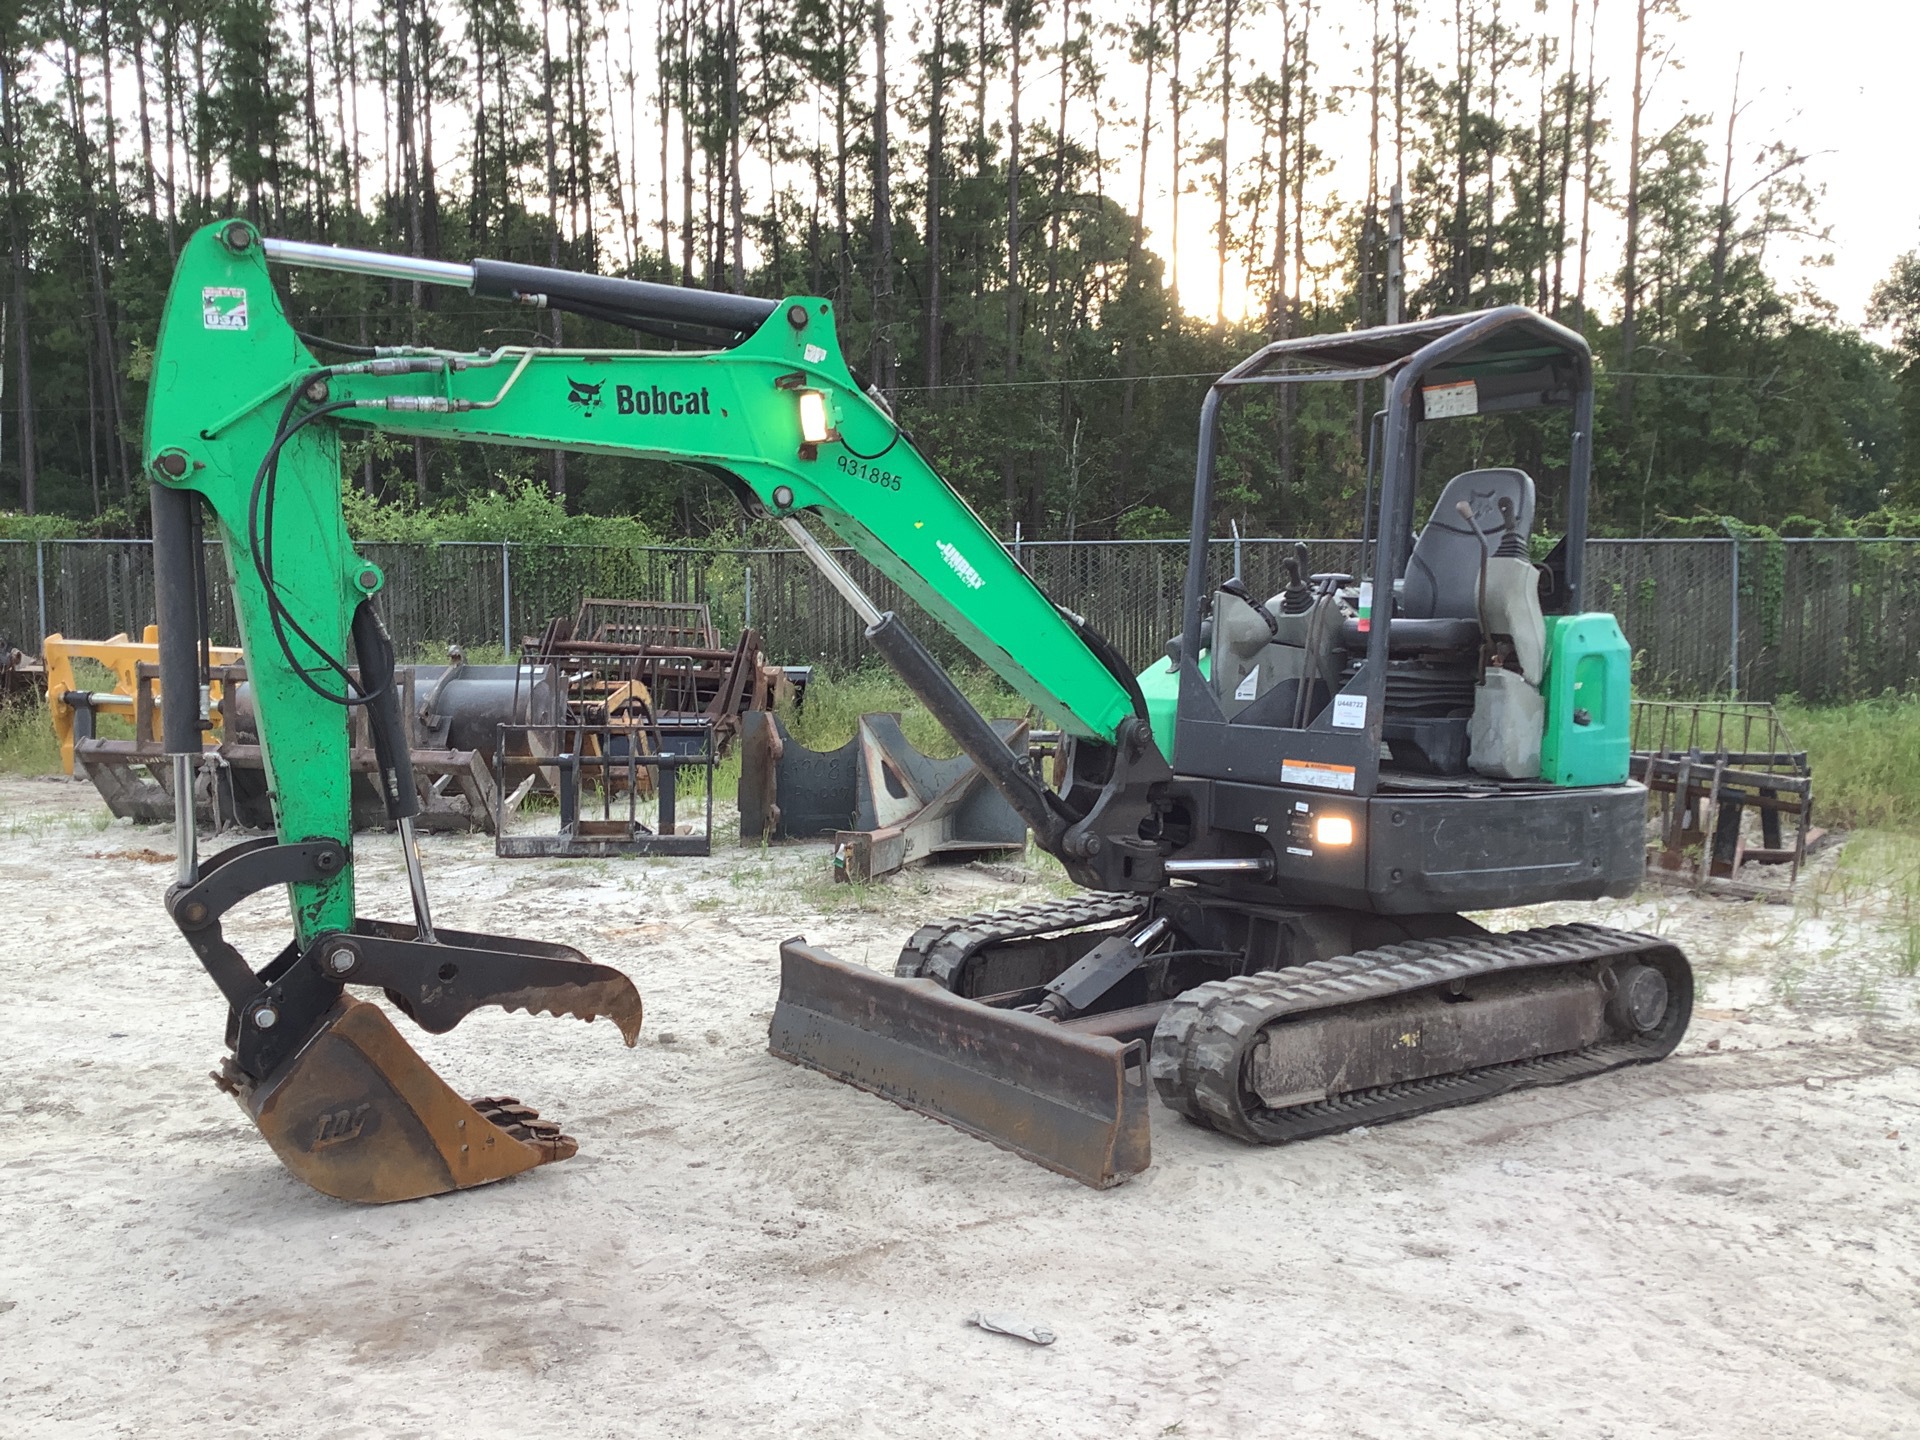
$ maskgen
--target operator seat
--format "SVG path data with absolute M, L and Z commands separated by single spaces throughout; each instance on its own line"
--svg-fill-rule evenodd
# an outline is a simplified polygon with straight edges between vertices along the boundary
M 1389 635 L 1390 654 L 1399 655 L 1468 649 L 1480 644 L 1477 600 L 1483 541 L 1488 551 L 1498 547 L 1504 526 L 1500 503 L 1503 498 L 1510 503 L 1519 535 L 1530 535 L 1535 511 L 1535 488 L 1532 479 L 1520 469 L 1505 467 L 1466 471 L 1449 481 L 1436 503 L 1432 515 L 1412 547 L 1402 581 L 1396 583 Z M 1342 627 L 1345 649 L 1364 649 L 1368 638 L 1351 619 Z M 1472 526 L 1459 514 L 1458 505 L 1464 501 L 1472 508 Z

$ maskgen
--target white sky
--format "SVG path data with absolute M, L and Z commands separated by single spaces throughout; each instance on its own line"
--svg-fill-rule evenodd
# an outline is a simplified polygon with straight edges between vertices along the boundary
M 1774 133 L 1806 152 L 1821 152 L 1810 172 L 1827 186 L 1820 216 L 1832 229 L 1833 266 L 1818 284 L 1846 321 L 1860 323 L 1873 286 L 1887 274 L 1897 256 L 1920 245 L 1920 149 L 1917 145 L 1915 59 L 1920 56 L 1920 7 L 1907 0 L 1821 0 L 1814 4 L 1772 0 L 1692 0 L 1678 38 L 1688 66 L 1669 86 L 1684 102 L 1724 118 L 1737 55 L 1746 52 L 1743 93 L 1757 93 L 1757 102 L 1741 122 L 1755 140 Z M 1624 64 L 1630 62 L 1631 12 L 1625 4 L 1615 16 Z M 1619 83 L 1630 86 L 1629 69 Z
M 1805 177 L 1824 188 L 1817 218 L 1831 229 L 1832 266 L 1810 277 L 1846 323 L 1861 324 L 1871 290 L 1901 253 L 1920 246 L 1920 146 L 1916 142 L 1914 59 L 1920 55 L 1920 0 L 1681 0 L 1685 19 L 1667 23 L 1675 59 L 1653 83 L 1647 125 L 1654 134 L 1688 111 L 1711 117 L 1704 136 L 1715 176 L 1737 64 L 1743 69 L 1736 163 L 1749 165 L 1762 146 L 1776 138 L 1814 156 Z M 627 128 L 627 96 L 619 94 L 609 118 L 636 166 L 642 231 L 657 243 L 658 143 L 650 77 L 653 11 L 639 0 L 618 0 L 607 17 L 620 56 L 632 24 L 642 73 L 638 144 Z M 1607 158 L 1619 184 L 1625 175 L 1636 0 L 1598 0 L 1598 75 L 1607 82 L 1601 109 L 1615 124 Z M 1365 85 L 1363 65 L 1376 0 L 1316 0 L 1313 51 L 1316 87 Z M 1217 213 L 1202 167 L 1190 161 L 1187 178 L 1199 188 L 1183 200 L 1180 286 L 1183 303 L 1195 314 L 1213 314 L 1217 272 L 1211 232 Z M 1131 207 L 1136 163 L 1131 155 L 1141 76 L 1109 47 L 1101 101 L 1107 113 L 1108 192 Z M 1348 204 L 1365 194 L 1366 108 L 1364 95 L 1317 123 L 1312 138 L 1334 161 L 1332 173 L 1315 183 L 1310 202 L 1335 194 Z M 1165 74 L 1158 81 L 1148 213 L 1149 244 L 1167 254 L 1169 181 Z M 1236 84 L 1277 63 L 1279 22 L 1271 5 L 1260 15 L 1245 0 L 1237 41 Z M 916 43 L 911 29 L 925 18 L 926 0 L 891 0 L 896 144 L 919 145 L 898 110 Z M 1451 4 L 1425 0 L 1410 44 L 1417 61 L 1443 73 L 1452 67 Z M 1053 59 L 1043 52 L 1028 64 L 1025 112 L 1030 122 L 1051 117 L 1057 82 Z M 1500 18 L 1521 29 L 1544 24 L 1563 34 L 1569 0 L 1545 0 L 1549 14 L 1536 18 L 1533 0 L 1503 0 Z M 1618 264 L 1620 221 L 1596 209 L 1595 272 L 1603 288 Z M 1146 8 L 1136 0 L 1092 0 L 1094 24 L 1117 24 Z M 1190 114 L 1188 140 L 1195 145 L 1217 133 L 1217 111 L 1198 102 Z M 1803 275 L 1796 256 L 1784 247 L 1768 257 L 1776 278 L 1791 289 Z M 1248 159 L 1253 125 L 1243 106 L 1235 106 L 1233 151 L 1236 162 Z M 1185 68 L 1190 85 L 1209 56 L 1207 40 L 1196 36 Z M 1076 104 L 1070 126 L 1084 141 L 1094 123 L 1083 101 Z M 1241 277 L 1228 270 L 1228 310 L 1244 308 Z M 750 159 L 745 172 L 750 193 L 764 190 L 759 160 Z M 456 112 L 442 118 L 454 138 L 464 133 L 466 117 Z M 804 100 L 791 119 L 801 136 L 811 133 Z M 1050 22 L 1034 38 L 1044 50 L 1057 38 Z M 1582 49 L 1593 0 L 1583 0 Z
M 1737 65 L 1741 67 L 1741 117 L 1736 134 L 1736 176 L 1767 142 L 1778 139 L 1815 157 L 1804 173 L 1825 189 L 1817 219 L 1831 228 L 1831 268 L 1813 273 L 1813 287 L 1835 305 L 1842 322 L 1861 324 L 1871 291 L 1901 253 L 1920 246 L 1920 146 L 1916 144 L 1914 59 L 1920 52 L 1920 4 L 1913 0 L 1682 0 L 1684 20 L 1667 24 L 1677 65 L 1660 72 L 1650 94 L 1647 126 L 1654 134 L 1688 111 L 1712 117 L 1704 135 L 1716 178 Z M 1625 183 L 1636 0 L 1600 0 L 1596 37 L 1597 77 L 1607 84 L 1601 107 L 1615 127 L 1608 153 L 1618 184 Z M 1323 0 L 1315 22 L 1314 53 L 1320 86 L 1359 82 L 1373 11 L 1371 0 Z M 1183 303 L 1196 313 L 1212 313 L 1218 271 L 1209 248 L 1214 203 L 1204 194 L 1183 201 L 1180 275 Z M 1334 171 L 1322 184 L 1353 200 L 1365 192 L 1366 110 L 1364 99 L 1318 125 L 1313 138 L 1334 158 Z M 1451 6 L 1430 0 L 1416 23 L 1411 48 L 1419 62 L 1445 73 L 1452 65 Z M 1618 266 L 1619 218 L 1596 213 L 1598 271 L 1607 276 Z M 1258 43 L 1264 29 L 1278 33 L 1277 20 L 1255 19 L 1245 56 L 1256 66 L 1279 48 Z M 1791 285 L 1802 271 L 1795 254 L 1769 256 L 1776 278 Z M 1536 23 L 1528 0 L 1512 0 L 1502 18 L 1522 27 Z M 1567 0 L 1552 0 L 1548 23 L 1565 29 Z M 1250 124 L 1235 113 L 1242 155 L 1251 141 Z M 1582 72 L 1590 0 L 1582 6 Z M 1214 121 L 1196 114 L 1196 133 L 1205 137 Z M 1156 249 L 1165 246 L 1165 219 L 1154 225 Z M 1229 275 L 1229 310 L 1241 299 Z M 1339 51 L 1335 30 L 1342 30 L 1351 53 Z

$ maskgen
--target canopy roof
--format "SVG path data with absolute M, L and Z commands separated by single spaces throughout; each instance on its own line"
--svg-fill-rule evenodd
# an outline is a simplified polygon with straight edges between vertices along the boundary
M 1425 388 L 1469 380 L 1477 382 L 1480 412 L 1571 404 L 1579 390 L 1590 384 L 1591 356 L 1582 336 L 1523 306 L 1504 307 L 1348 332 L 1300 337 L 1272 343 L 1222 377 L 1220 384 L 1264 384 L 1391 377 L 1412 366 L 1413 380 Z

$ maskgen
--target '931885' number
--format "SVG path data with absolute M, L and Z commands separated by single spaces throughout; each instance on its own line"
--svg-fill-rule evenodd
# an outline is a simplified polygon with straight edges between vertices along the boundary
M 884 489 L 899 492 L 902 487 L 901 477 L 880 467 L 843 453 L 838 458 L 839 468 L 845 473 L 855 478 L 862 478 Z

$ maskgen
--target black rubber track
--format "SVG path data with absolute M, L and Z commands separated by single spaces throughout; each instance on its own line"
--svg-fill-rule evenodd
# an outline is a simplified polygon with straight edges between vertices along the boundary
M 1563 1083 L 1631 1064 L 1649 1063 L 1670 1054 L 1687 1028 L 1692 1006 L 1692 970 L 1677 947 L 1657 937 L 1574 924 L 1509 934 L 1407 942 L 1293 968 L 1211 982 L 1187 991 L 1171 1003 L 1154 1033 L 1150 1071 L 1162 1100 L 1193 1122 L 1253 1143 L 1278 1144 L 1401 1119 L 1525 1088 Z M 1668 1011 L 1657 1028 L 1648 1034 L 1602 1042 L 1583 1049 L 1340 1095 L 1300 1106 L 1268 1109 L 1241 1083 L 1249 1056 L 1264 1030 L 1284 1018 L 1353 1006 L 1487 975 L 1624 960 L 1652 965 L 1669 984 Z
M 1070 898 L 1037 902 L 932 923 L 915 932 L 903 948 L 896 965 L 896 976 L 908 978 L 930 978 L 958 994 L 970 959 L 989 946 L 1068 930 L 1119 923 L 1144 913 L 1150 897 L 1136 894 L 1090 891 Z

